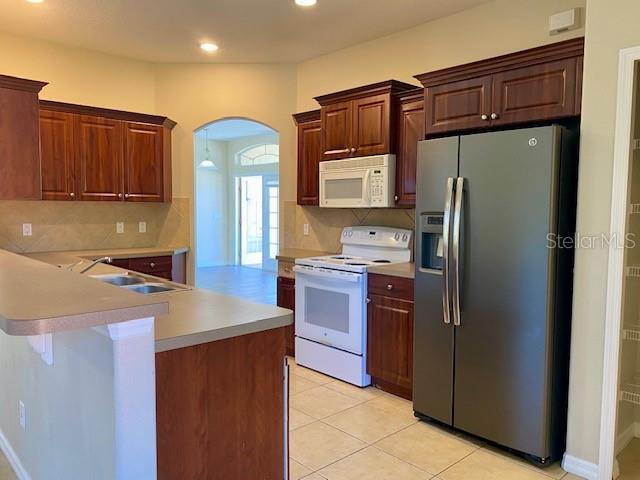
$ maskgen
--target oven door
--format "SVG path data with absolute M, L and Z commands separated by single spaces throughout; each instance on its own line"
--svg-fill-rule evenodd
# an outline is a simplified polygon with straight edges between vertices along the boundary
M 326 207 L 340 208 L 367 207 L 371 206 L 370 183 L 371 169 L 367 168 L 332 171 L 324 172 L 320 171 L 320 207 Z
M 296 297 L 295 331 L 297 336 L 359 355 L 363 355 L 364 345 L 364 325 L 366 314 L 365 292 L 367 275 L 315 267 L 297 265 L 294 267 L 296 283 L 295 293 Z

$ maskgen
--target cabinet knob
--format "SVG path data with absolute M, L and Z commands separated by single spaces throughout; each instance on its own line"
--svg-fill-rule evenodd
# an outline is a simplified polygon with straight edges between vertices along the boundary
M 352 147 L 350 150 L 351 153 L 355 153 L 356 149 L 357 148 Z
M 367 304 L 371 303 L 371 299 L 369 298 L 367 298 L 366 301 Z
M 156 265 L 154 262 L 150 262 L 150 264 L 149 264 L 151 268 L 155 268 L 155 264 Z
M 129 198 L 129 194 L 128 193 L 124 195 L 125 198 Z
M 399 196 L 397 195 L 396 196 L 395 194 L 394 199 L 396 202 L 399 200 Z
M 500 116 L 499 115 L 495 113 L 492 113 L 491 115 L 491 119 L 495 120 L 496 119 Z
M 393 288 L 393 284 L 388 284 L 386 288 L 390 291 L 393 290 L 394 286 Z
M 122 196 L 122 193 L 118 193 L 118 198 L 122 198 L 123 194 Z
M 488 120 L 488 116 L 486 114 L 482 114 L 481 117 L 482 120 Z
M 70 192 L 69 196 L 72 198 L 76 197 L 75 196 L 75 193 L 74 192 Z

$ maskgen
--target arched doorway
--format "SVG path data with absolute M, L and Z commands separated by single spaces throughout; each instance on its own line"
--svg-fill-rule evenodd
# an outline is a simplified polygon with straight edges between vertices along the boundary
M 261 123 L 246 118 L 225 118 L 207 124 L 194 132 L 195 223 L 196 245 L 195 261 L 197 286 L 266 303 L 275 303 L 276 261 L 279 233 L 279 140 L 277 131 Z

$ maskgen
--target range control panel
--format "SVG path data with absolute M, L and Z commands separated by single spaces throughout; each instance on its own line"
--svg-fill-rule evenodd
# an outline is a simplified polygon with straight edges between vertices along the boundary
M 407 249 L 410 247 L 413 232 L 410 230 L 385 227 L 380 227 L 354 226 L 354 227 L 344 227 L 341 237 L 341 243 L 353 245 L 365 245 Z

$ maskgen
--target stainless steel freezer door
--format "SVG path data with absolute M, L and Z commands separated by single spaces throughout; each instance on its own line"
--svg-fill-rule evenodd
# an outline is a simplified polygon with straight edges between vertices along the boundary
M 448 424 L 452 424 L 453 392 L 453 353 L 454 331 L 452 324 L 445 324 L 443 304 L 443 275 L 433 272 L 422 271 L 422 237 L 419 218 L 422 212 L 443 212 L 445 205 L 447 179 L 457 177 L 459 136 L 418 142 L 418 151 L 416 215 L 417 223 L 415 258 L 416 269 L 415 288 L 414 351 L 414 369 L 413 402 L 415 411 Z
M 541 127 L 462 136 L 460 143 L 460 176 L 465 179 L 462 224 L 463 248 L 461 294 L 461 325 L 456 327 L 454 427 L 543 459 L 549 455 L 550 352 L 551 348 L 554 250 L 547 248 L 547 233 L 555 231 L 555 217 L 560 134 L 559 127 Z

